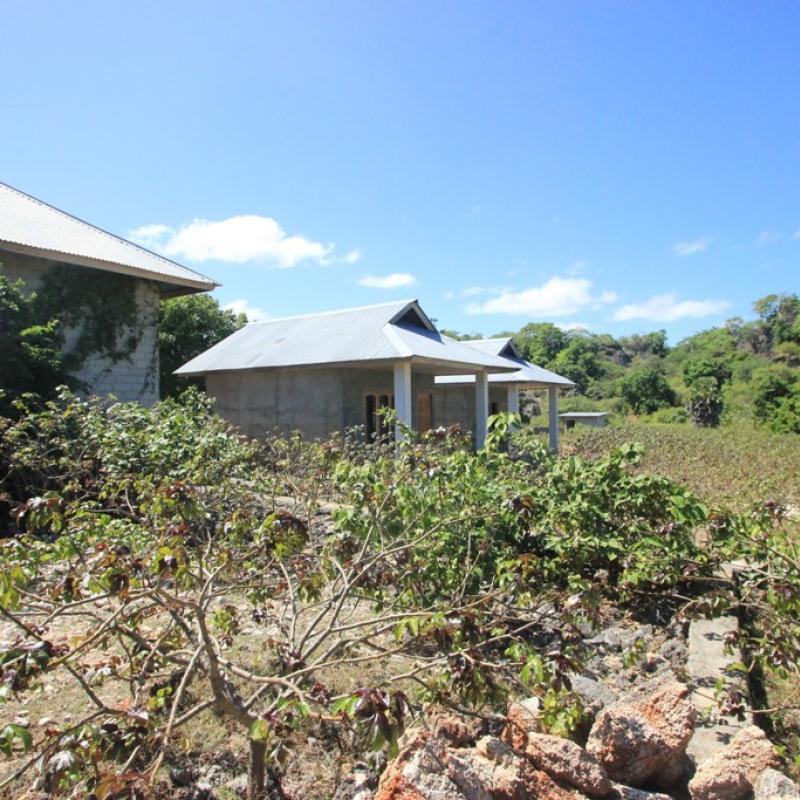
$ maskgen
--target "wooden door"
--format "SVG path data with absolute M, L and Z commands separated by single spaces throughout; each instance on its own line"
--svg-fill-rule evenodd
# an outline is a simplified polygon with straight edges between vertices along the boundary
M 420 393 L 417 398 L 417 432 L 424 433 L 432 428 L 432 393 Z

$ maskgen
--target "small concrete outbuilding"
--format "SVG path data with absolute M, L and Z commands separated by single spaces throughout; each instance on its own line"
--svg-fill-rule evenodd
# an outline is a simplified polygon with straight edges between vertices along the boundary
M 461 342 L 480 351 L 503 359 L 514 368 L 514 372 L 489 375 L 489 401 L 491 414 L 502 412 L 520 413 L 519 390 L 548 390 L 549 427 L 549 442 L 551 450 L 558 451 L 559 445 L 558 414 L 558 396 L 560 390 L 574 388 L 574 383 L 566 378 L 524 360 L 510 337 L 475 340 L 468 340 Z M 438 375 L 435 380 L 434 402 L 437 410 L 437 423 L 447 425 L 458 424 L 468 427 L 473 416 L 472 411 L 474 375 Z
M 383 432 L 380 408 L 393 407 L 400 422 L 421 432 L 441 424 L 434 399 L 436 375 L 466 375 L 472 382 L 475 445 L 483 446 L 489 412 L 489 378 L 496 373 L 514 373 L 519 367 L 506 359 L 442 335 L 415 299 L 371 306 L 251 323 L 179 368 L 176 374 L 204 376 L 208 393 L 214 398 L 218 412 L 248 435 L 262 435 L 273 429 L 298 430 L 310 438 L 323 438 L 335 432 L 362 425 L 370 439 Z
M 605 427 L 607 419 L 611 412 L 579 412 L 564 412 L 558 416 L 564 423 L 566 430 L 574 428 L 576 424 L 580 424 L 590 427 L 596 427 L 600 428 Z
M 77 284 L 94 285 L 90 279 L 99 271 L 126 276 L 125 285 L 131 291 L 135 305 L 135 326 L 119 332 L 119 337 L 131 344 L 126 358 L 112 358 L 95 354 L 87 355 L 73 375 L 94 395 L 112 394 L 122 401 L 138 401 L 148 406 L 159 399 L 159 366 L 157 337 L 160 302 L 162 298 L 212 290 L 217 284 L 213 280 L 79 219 L 5 184 L 0 183 L 0 263 L 4 273 L 11 281 L 23 280 L 25 291 L 41 291 L 51 278 L 70 274 Z M 81 317 L 65 331 L 64 352 L 71 353 L 76 346 L 82 328 L 91 324 L 93 320 Z M 75 308 L 69 308 L 70 316 L 76 317 Z

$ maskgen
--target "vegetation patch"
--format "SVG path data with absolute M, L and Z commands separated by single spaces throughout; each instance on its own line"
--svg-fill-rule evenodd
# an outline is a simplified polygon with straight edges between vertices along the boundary
M 391 757 L 405 728 L 431 707 L 450 707 L 492 726 L 501 723 L 508 698 L 537 696 L 546 732 L 580 738 L 586 709 L 571 682 L 590 656 L 582 641 L 614 607 L 669 620 L 726 612 L 737 599 L 723 587 L 708 594 L 708 582 L 721 562 L 735 558 L 754 565 L 744 584 L 755 624 L 743 633 L 749 669 L 787 675 L 797 668 L 798 575 L 796 554 L 784 536 L 780 509 L 771 505 L 742 515 L 714 510 L 672 479 L 640 472 L 641 446 L 624 444 L 595 459 L 553 457 L 510 417 L 494 417 L 486 448 L 475 455 L 456 432 L 365 446 L 347 438 L 309 444 L 296 437 L 246 441 L 211 413 L 208 401 L 192 393 L 147 410 L 133 404 L 104 405 L 65 395 L 42 406 L 19 403 L 17 419 L 0 422 L 0 481 L 13 515 L 0 560 L 0 605 L 5 643 L 0 654 L 4 700 L 12 708 L 58 695 L 79 698 L 68 717 L 51 706 L 44 724 L 13 722 L 2 732 L 2 748 L 11 760 L 2 788 L 33 786 L 54 795 L 94 794 L 102 798 L 135 797 L 164 791 L 189 766 L 179 753 L 197 746 L 191 730 L 223 730 L 235 764 L 246 765 L 250 798 L 287 781 L 309 739 L 323 741 L 338 769 L 371 751 Z M 320 501 L 334 502 L 323 526 L 317 513 Z M 698 544 L 697 528 L 707 531 L 708 545 Z M 721 688 L 719 702 L 736 703 Z M 626 663 L 637 662 L 635 643 Z

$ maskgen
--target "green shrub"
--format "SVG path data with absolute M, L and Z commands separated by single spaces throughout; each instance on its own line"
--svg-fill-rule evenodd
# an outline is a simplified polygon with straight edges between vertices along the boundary
M 73 383 L 65 370 L 62 352 L 63 339 L 57 321 L 42 318 L 38 311 L 36 294 L 24 295 L 22 282 L 11 283 L 3 273 L 0 264 L 0 352 L 2 356 L 2 367 L 0 371 L 0 416 L 8 416 L 18 413 L 14 410 L 13 401 L 24 393 L 36 393 L 46 398 L 54 397 L 57 385 Z
M 689 416 L 686 410 L 682 408 L 664 408 L 656 411 L 650 415 L 647 421 L 662 424 L 684 424 L 688 422 Z
M 689 396 L 686 409 L 688 416 L 697 427 L 715 427 L 719 425 L 724 405 L 720 383 L 714 376 L 704 376 L 700 377 L 694 376 L 689 387 Z
M 621 397 L 627 408 L 635 413 L 642 414 L 651 413 L 661 408 L 672 406 L 676 401 L 676 395 L 666 378 L 659 370 L 652 368 L 636 368 L 616 383 L 616 393 Z
M 791 433 L 800 433 L 800 383 L 795 373 L 787 369 L 761 370 L 754 379 L 754 398 L 753 402 L 754 416 L 757 423 L 764 425 L 776 432 Z

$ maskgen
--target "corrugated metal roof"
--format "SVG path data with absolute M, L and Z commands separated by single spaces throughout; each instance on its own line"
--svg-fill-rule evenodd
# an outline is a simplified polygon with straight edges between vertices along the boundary
M 461 340 L 470 346 L 492 355 L 514 357 L 521 358 L 520 354 L 513 342 L 512 337 L 499 337 L 494 338 L 475 340 Z
M 467 368 L 507 371 L 511 368 L 506 360 L 480 351 L 441 335 L 433 326 L 416 301 L 412 300 L 251 323 L 179 368 L 175 373 L 187 375 L 236 370 L 369 362 L 412 358 L 420 361 L 437 362 L 458 369 Z M 409 324 L 406 317 L 423 324 Z
M 6 242 L 11 250 L 17 246 L 47 257 L 67 262 L 120 271 L 169 284 L 200 290 L 211 290 L 217 285 L 212 279 L 101 229 L 0 182 L 0 250 Z
M 566 412 L 558 414 L 560 418 L 596 418 L 609 416 L 611 412 Z
M 519 357 L 511 338 L 499 338 L 461 341 L 466 345 L 481 352 L 498 356 L 511 365 L 518 366 L 517 371 L 506 374 L 490 374 L 489 383 L 504 384 L 515 384 L 519 386 L 527 385 L 533 388 L 548 386 L 557 386 L 565 388 L 574 387 L 574 383 L 568 379 L 555 373 L 535 365 Z M 435 377 L 435 383 L 440 385 L 474 383 L 475 379 L 473 375 L 443 375 Z

